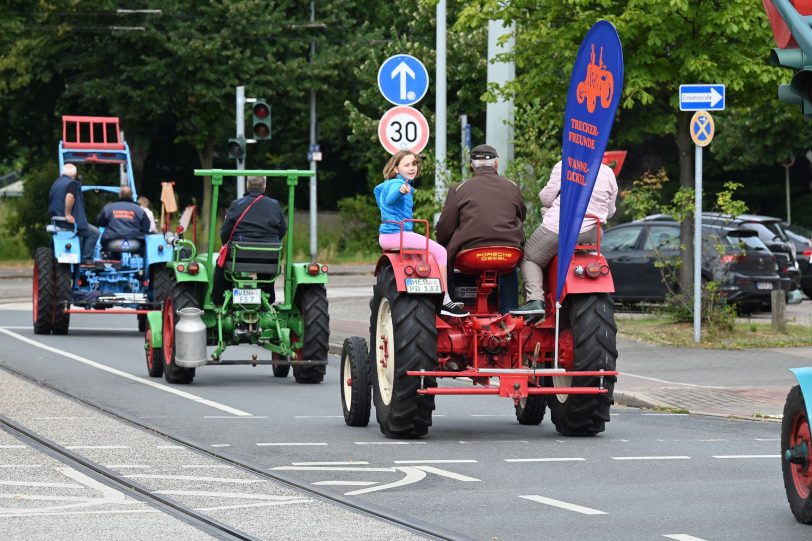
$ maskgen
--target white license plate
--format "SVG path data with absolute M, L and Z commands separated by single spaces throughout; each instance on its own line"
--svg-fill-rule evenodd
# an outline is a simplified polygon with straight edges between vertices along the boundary
M 405 282 L 406 284 L 406 291 L 409 293 L 424 293 L 428 294 L 435 293 L 442 293 L 439 278 L 406 278 Z
M 59 263 L 74 264 L 79 264 L 79 255 L 74 253 L 62 253 L 57 255 L 57 260 Z
M 757 282 L 756 285 L 757 289 L 762 290 L 772 290 L 774 285 L 770 282 Z
M 238 304 L 260 304 L 261 300 L 260 289 L 239 289 L 235 288 L 233 291 L 233 303 Z

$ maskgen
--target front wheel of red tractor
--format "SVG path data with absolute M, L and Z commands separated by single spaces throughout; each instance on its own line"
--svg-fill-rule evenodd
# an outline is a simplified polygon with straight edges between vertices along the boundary
M 163 355 L 164 378 L 169 384 L 187 384 L 192 382 L 195 376 L 196 368 L 181 367 L 176 364 L 175 349 L 175 326 L 177 322 L 177 311 L 187 307 L 200 308 L 201 304 L 197 287 L 192 283 L 176 283 L 171 290 L 171 294 L 164 299 L 162 317 Z
M 523 425 L 539 425 L 542 421 L 546 411 L 546 397 L 543 395 L 530 395 L 525 398 L 520 399 L 515 406 L 515 413 L 518 422 Z
M 593 294 L 567 295 L 562 307 L 561 329 L 571 328 L 574 346 L 573 371 L 614 371 L 616 367 L 617 352 L 616 343 L 616 328 L 613 302 L 606 293 Z M 555 394 L 546 396 L 551 419 L 559 433 L 569 436 L 592 436 L 604 431 L 606 422 L 610 421 L 609 410 L 613 402 L 614 376 L 606 376 L 603 383 L 608 393 L 579 395 Z M 583 377 L 559 376 L 550 378 L 545 382 L 552 387 L 598 387 L 599 377 Z
M 435 370 L 437 365 L 437 336 L 434 299 L 424 295 L 411 295 L 397 291 L 395 274 L 391 266 L 386 266 L 379 272 L 371 303 L 371 348 L 369 361 L 373 379 L 373 392 L 377 419 L 382 433 L 389 438 L 410 438 L 424 436 L 428 431 L 434 406 L 434 396 L 417 394 L 422 380 L 425 387 L 436 387 L 436 378 L 408 376 L 406 371 Z
M 785 403 L 783 414 L 781 434 L 782 467 L 785 490 L 790 507 L 793 514 L 798 521 L 805 524 L 812 524 L 812 470 L 810 470 L 810 452 L 812 452 L 812 438 L 810 432 L 810 426 L 803 395 L 799 386 L 795 386 L 790 390 Z

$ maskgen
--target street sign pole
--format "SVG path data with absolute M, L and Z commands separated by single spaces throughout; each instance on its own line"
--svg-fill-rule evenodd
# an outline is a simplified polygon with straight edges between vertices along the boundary
M 695 199 L 694 222 L 694 267 L 693 308 L 693 339 L 696 344 L 700 344 L 701 316 L 701 285 L 702 241 L 702 169 L 703 147 L 699 145 L 695 145 Z
M 446 168 L 447 151 L 446 142 L 446 132 L 447 128 L 446 109 L 446 7 L 446 0 L 439 0 L 436 9 L 437 24 L 436 29 L 436 60 L 435 121 L 435 197 L 438 202 L 443 201 L 445 196 Z M 434 224 L 440 218 L 438 213 L 434 218 Z
M 238 86 L 236 89 L 236 137 L 244 137 L 244 107 L 246 102 L 245 97 L 245 86 Z M 245 176 L 238 176 L 236 180 L 237 184 L 237 198 L 241 198 L 244 196 Z M 237 170 L 245 170 L 245 156 L 241 159 L 236 159 L 236 166 Z M 246 155 L 247 153 L 247 144 L 246 146 Z
M 310 177 L 309 184 L 310 238 L 310 262 L 317 262 L 317 160 L 314 158 L 312 149 L 317 145 L 316 136 L 317 121 L 316 110 L 316 95 L 315 90 L 311 89 L 310 96 L 310 144 L 311 154 L 310 169 L 314 171 L 314 175 Z M 311 0 L 310 5 L 310 19 L 311 23 L 315 21 L 315 1 Z M 315 53 L 315 41 L 310 41 L 310 63 L 313 64 Z M 293 228 L 293 223 L 288 226 Z M 288 302 L 287 298 L 284 302 Z

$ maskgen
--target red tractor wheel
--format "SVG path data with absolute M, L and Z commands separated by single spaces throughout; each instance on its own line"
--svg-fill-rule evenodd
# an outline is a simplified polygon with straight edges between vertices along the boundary
M 515 406 L 515 410 L 517 421 L 523 425 L 539 425 L 542 421 L 544 417 L 546 409 L 546 397 L 543 395 L 530 395 L 525 398 L 520 399 Z
M 406 371 L 435 370 L 437 365 L 437 330 L 435 324 L 435 299 L 425 295 L 411 295 L 397 291 L 395 275 L 392 267 L 387 265 L 379 272 L 371 303 L 371 337 L 370 368 L 373 378 L 373 390 L 377 419 L 382 433 L 388 438 L 413 438 L 427 434 L 434 408 L 434 396 L 417 394 L 422 381 L 427 388 L 436 386 L 435 378 L 422 378 L 406 375 Z
M 200 308 L 200 303 L 195 285 L 188 283 L 179 283 L 174 286 L 170 295 L 164 299 L 162 318 L 163 353 L 164 365 L 164 376 L 167 382 L 173 384 L 184 384 L 191 383 L 195 376 L 195 368 L 190 368 L 177 366 L 175 358 L 175 328 L 177 311 L 187 307 Z
M 149 377 L 159 377 L 163 376 L 164 369 L 163 354 L 162 348 L 154 347 L 152 345 L 152 331 L 151 329 L 147 324 L 145 334 L 145 347 L 146 361 Z
M 803 394 L 799 386 L 795 386 L 790 390 L 785 403 L 782 422 L 781 437 L 782 467 L 785 489 L 792 513 L 800 523 L 812 524 L 812 470 L 810 470 L 810 452 L 812 452 L 812 437 Z
M 574 345 L 572 371 L 615 371 L 617 358 L 616 337 L 613 302 L 607 294 L 591 294 L 567 295 L 562 307 L 561 329 L 571 329 Z M 604 386 L 609 392 L 605 394 L 584 395 L 548 394 L 547 402 L 553 423 L 560 434 L 571 436 L 591 436 L 604 431 L 606 422 L 610 420 L 609 411 L 613 401 L 614 377 L 604 377 Z M 583 377 L 559 376 L 549 378 L 545 383 L 553 387 L 595 387 L 599 385 L 599 377 Z

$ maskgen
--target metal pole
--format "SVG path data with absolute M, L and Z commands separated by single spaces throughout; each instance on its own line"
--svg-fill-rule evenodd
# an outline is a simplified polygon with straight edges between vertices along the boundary
M 447 91 L 446 76 L 446 58 L 447 54 L 446 43 L 446 0 L 439 0 L 436 9 L 437 26 L 436 31 L 436 92 L 435 111 L 436 115 L 435 134 L 435 192 L 437 201 L 443 201 L 445 194 L 445 185 L 447 150 L 446 140 L 447 128 L 447 108 L 446 95 Z
M 468 126 L 467 115 L 464 114 L 460 115 L 461 135 L 461 172 L 463 180 L 467 177 L 468 167 L 469 148 L 468 147 L 469 142 L 468 139 Z
M 701 274 L 702 252 L 702 154 L 703 150 L 701 146 L 695 145 L 695 198 L 694 221 L 694 284 L 693 291 L 694 295 L 693 302 L 693 338 L 695 343 L 700 343 L 701 318 Z
M 499 173 L 503 174 L 508 164 L 512 162 L 514 157 L 513 131 L 514 119 L 514 104 L 511 98 L 500 98 L 495 102 L 489 102 L 486 106 L 486 142 L 497 150 L 499 157 Z M 494 85 L 502 87 L 507 83 L 515 79 L 515 66 L 513 62 L 494 61 L 498 55 L 512 52 L 515 40 L 515 28 L 513 24 L 506 26 L 503 21 L 491 20 L 488 24 L 488 50 L 487 81 L 489 86 Z M 510 36 L 504 44 L 500 45 L 498 40 L 506 34 Z
M 236 137 L 244 136 L 245 131 L 244 122 L 245 90 L 245 86 L 238 86 L 236 89 Z M 244 196 L 245 176 L 237 176 L 236 178 L 237 198 L 241 198 Z M 245 170 L 245 156 L 241 159 L 236 159 L 236 166 L 237 170 Z M 247 144 L 246 146 L 246 154 L 247 152 Z
M 311 157 L 310 168 L 314 173 L 309 182 L 309 190 L 310 238 L 310 258 L 311 262 L 317 261 L 317 178 L 316 174 L 317 168 L 317 162 Z M 311 90 L 310 95 L 310 148 L 311 156 L 317 143 L 316 138 L 316 125 L 317 121 L 316 110 L 316 94 L 315 90 Z M 310 47 L 310 63 L 313 64 L 316 48 L 315 41 L 311 40 Z M 310 5 L 310 21 L 315 22 L 315 0 L 311 0 Z M 293 223 L 288 226 L 293 227 Z
M 789 166 L 784 163 L 785 173 L 785 183 L 786 199 L 786 203 L 787 223 L 791 225 L 791 216 L 790 183 Z

